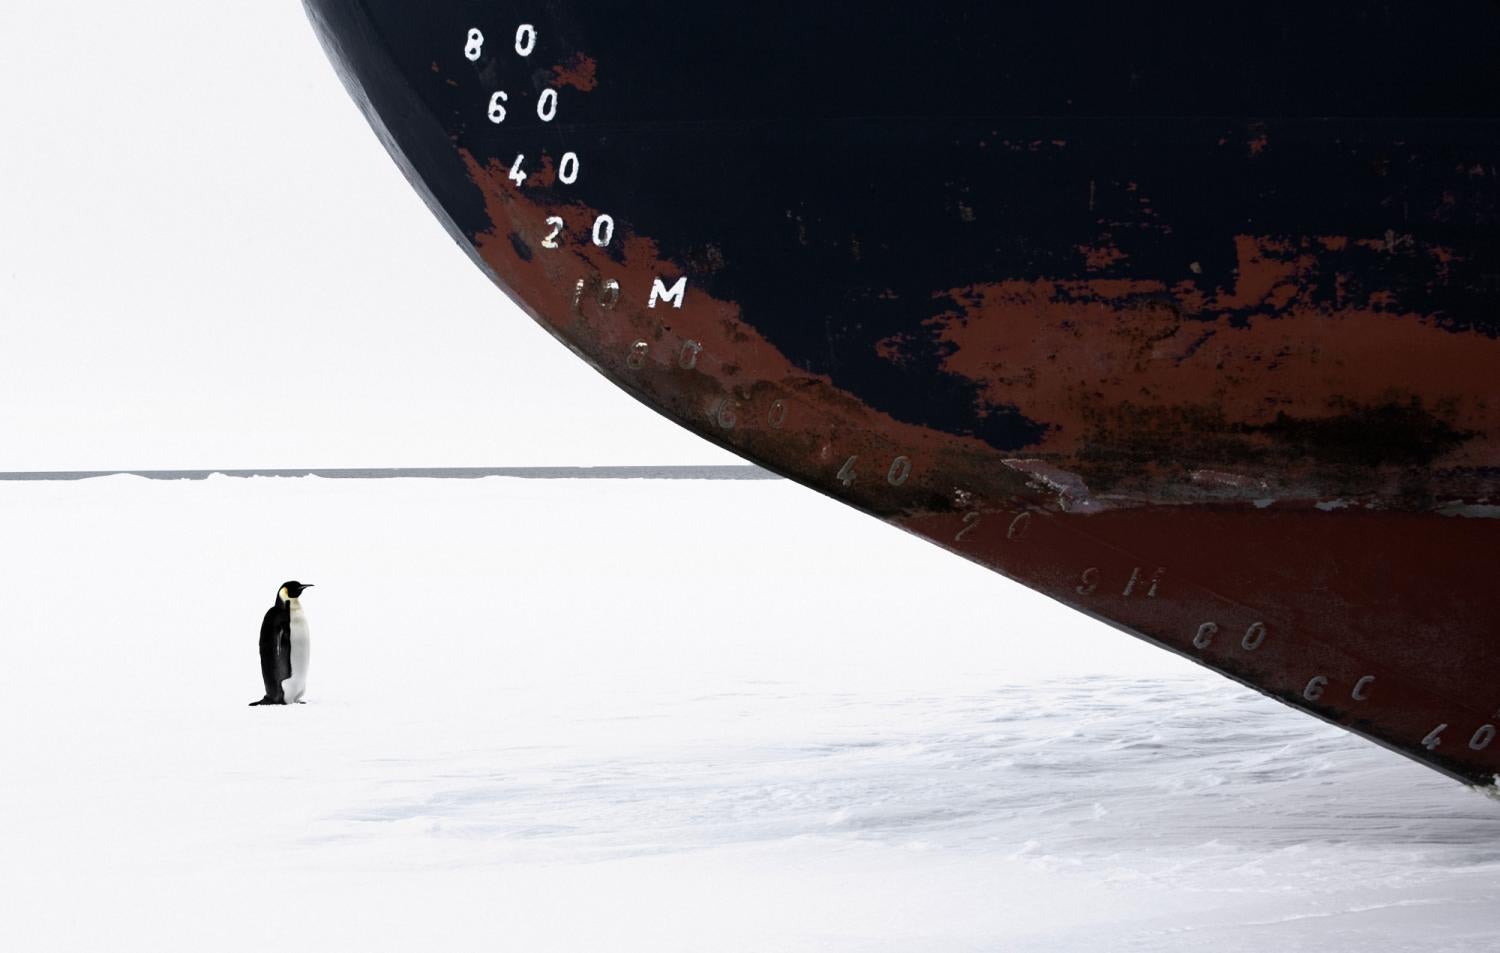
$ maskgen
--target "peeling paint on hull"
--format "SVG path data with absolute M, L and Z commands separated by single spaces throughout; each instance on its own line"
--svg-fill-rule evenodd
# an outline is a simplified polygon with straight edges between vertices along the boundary
M 1131 31 L 1098 3 L 1060 4 L 1055 12 L 976 11 L 963 4 L 872 5 L 856 27 L 827 12 L 755 9 L 728 16 L 685 3 L 617 15 L 570 2 L 306 0 L 330 56 L 392 155 L 455 238 L 500 287 L 555 336 L 638 400 L 735 452 L 1243 683 L 1478 786 L 1500 775 L 1500 657 L 1493 650 L 1500 592 L 1491 580 L 1500 500 L 1500 38 L 1500 7 L 1364 11 L 1351 17 L 1295 7 L 1246 25 L 1235 11 L 1192 11 L 1127 43 L 1099 45 L 1097 33 Z M 1220 48 L 1208 65 L 1190 51 Z

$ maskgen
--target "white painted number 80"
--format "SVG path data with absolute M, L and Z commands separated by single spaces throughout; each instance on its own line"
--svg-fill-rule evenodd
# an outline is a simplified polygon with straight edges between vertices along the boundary
M 469 31 L 467 38 L 467 44 L 464 51 L 467 59 L 472 62 L 476 61 L 481 57 L 484 41 L 484 37 L 481 31 L 476 28 Z
M 515 44 L 515 50 L 521 57 L 527 57 L 534 49 L 537 37 L 536 31 L 533 25 L 523 23 L 517 30 Z

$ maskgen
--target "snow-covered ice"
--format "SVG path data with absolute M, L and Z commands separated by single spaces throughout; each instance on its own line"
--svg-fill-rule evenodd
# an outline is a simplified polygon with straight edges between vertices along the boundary
M 72 484 L 0 484 L 7 653 L 0 683 L 5 729 L 0 747 L 0 947 L 30 950 L 439 949 L 709 951 L 1465 951 L 1500 948 L 1500 806 L 1438 775 L 1083 618 L 926 544 L 784 482 L 265 479 L 164 483 L 117 476 Z M 259 619 L 284 579 L 317 583 L 304 599 L 314 634 L 309 705 L 280 709 L 246 707 L 261 692 L 255 651 Z

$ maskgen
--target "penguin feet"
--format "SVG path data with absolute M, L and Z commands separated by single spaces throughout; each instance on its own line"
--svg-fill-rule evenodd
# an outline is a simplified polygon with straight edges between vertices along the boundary
M 279 701 L 271 699 L 267 697 L 253 702 L 249 703 L 249 707 L 252 707 L 266 705 L 282 705 L 287 704 L 283 701 Z

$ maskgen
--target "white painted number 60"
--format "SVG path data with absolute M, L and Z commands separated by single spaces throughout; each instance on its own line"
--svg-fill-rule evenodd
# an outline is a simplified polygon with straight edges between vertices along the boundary
M 493 94 L 489 103 L 488 118 L 492 123 L 499 124 L 505 120 L 507 113 L 503 103 L 508 102 L 508 95 L 502 91 L 498 91 Z
M 558 95 L 555 89 L 546 89 L 540 95 L 537 105 L 537 116 L 544 122 L 550 122 L 556 117 L 558 99 Z

